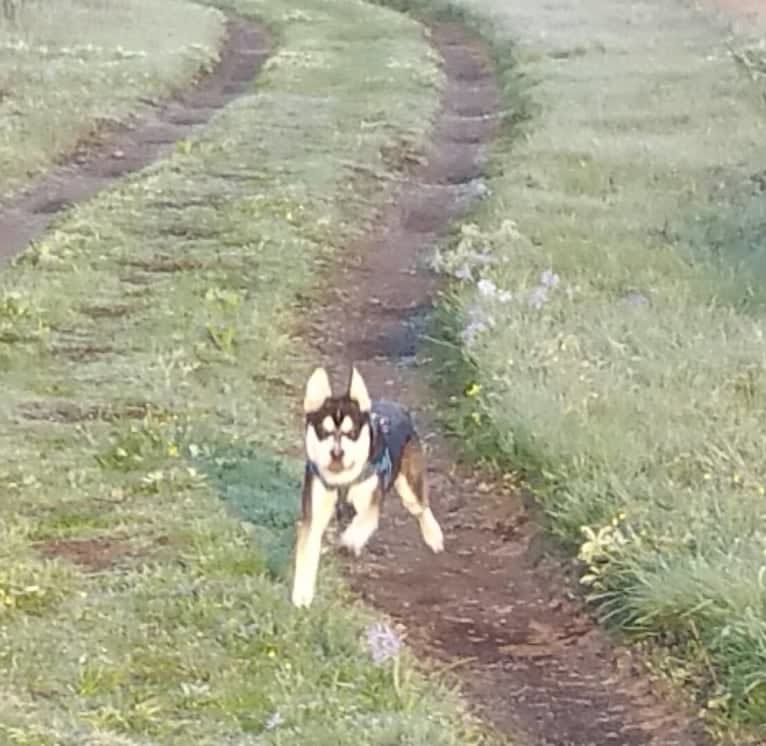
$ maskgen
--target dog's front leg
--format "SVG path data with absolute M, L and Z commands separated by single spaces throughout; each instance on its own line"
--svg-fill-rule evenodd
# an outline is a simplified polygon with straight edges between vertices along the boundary
M 320 480 L 307 473 L 304 484 L 302 507 L 302 517 L 298 529 L 292 602 L 299 607 L 311 606 L 314 596 L 323 535 L 333 515 L 338 496 L 337 490 L 327 490 Z
M 349 492 L 348 499 L 354 507 L 356 514 L 351 523 L 341 536 L 340 544 L 358 556 L 378 527 L 380 512 L 380 505 L 382 497 L 379 478 L 376 474 L 365 481 L 352 487 Z

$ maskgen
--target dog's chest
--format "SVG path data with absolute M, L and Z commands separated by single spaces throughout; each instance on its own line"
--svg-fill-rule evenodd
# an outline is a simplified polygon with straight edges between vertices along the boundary
M 406 409 L 397 403 L 386 400 L 373 401 L 370 421 L 373 432 L 372 440 L 373 444 L 368 465 L 356 483 L 364 481 L 376 474 L 379 478 L 383 494 L 389 490 L 400 469 L 402 454 L 407 443 L 415 434 L 413 423 L 410 415 Z M 348 500 L 348 488 L 340 490 L 339 499 L 336 505 L 336 517 L 341 525 L 347 524 L 354 517 L 355 511 L 353 506 Z

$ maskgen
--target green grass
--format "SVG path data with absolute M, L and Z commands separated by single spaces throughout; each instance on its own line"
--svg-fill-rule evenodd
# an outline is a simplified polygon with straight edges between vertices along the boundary
M 286 579 L 300 489 L 300 392 L 311 362 L 295 331 L 315 296 L 324 297 L 324 271 L 339 250 L 363 230 L 388 181 L 380 150 L 399 142 L 419 146 L 438 102 L 439 71 L 419 25 L 395 13 L 348 0 L 305 0 L 302 4 L 237 0 L 224 7 L 266 19 L 280 45 L 251 92 L 228 107 L 178 152 L 72 212 L 0 276 L 0 365 L 3 371 L 0 429 L 4 499 L 0 507 L 0 741 L 16 744 L 237 744 L 460 745 L 483 740 L 463 718 L 456 698 L 435 677 L 424 678 L 405 651 L 400 662 L 375 665 L 362 639 L 372 614 L 348 600 L 329 556 L 324 563 L 317 606 L 300 614 L 290 605 Z M 120 561 L 91 571 L 42 552 L 59 541 L 92 541 Z
M 72 152 L 81 141 L 145 108 L 140 100 L 165 96 L 183 86 L 214 63 L 223 35 L 223 16 L 217 11 L 183 0 L 58 0 L 53 3 L 42 0 L 11 0 L 17 11 L 10 17 L 0 14 L 0 194 L 6 196 L 23 185 L 29 176 L 50 167 L 58 159 Z
M 454 279 L 440 310 L 440 376 L 454 400 L 449 422 L 476 457 L 525 472 L 537 490 L 553 531 L 583 559 L 593 597 L 606 619 L 638 637 L 671 646 L 701 704 L 734 721 L 766 725 L 766 565 L 764 427 L 766 420 L 766 344 L 764 335 L 765 207 L 759 179 L 766 167 L 762 77 L 748 75 L 736 58 L 752 41 L 726 38 L 720 29 L 683 3 L 640 2 L 623 5 L 600 1 L 533 3 L 461 0 L 456 3 L 415 3 L 419 7 L 447 8 L 477 24 L 493 40 L 508 100 L 521 127 L 509 127 L 495 154 L 496 169 L 490 184 L 493 194 L 441 255 L 439 265 L 449 275 L 472 273 L 471 281 Z

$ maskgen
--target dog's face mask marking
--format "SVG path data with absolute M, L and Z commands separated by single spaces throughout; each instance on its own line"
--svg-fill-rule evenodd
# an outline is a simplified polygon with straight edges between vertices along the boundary
M 366 386 L 360 374 L 354 368 L 347 392 L 341 396 L 334 397 L 326 371 L 322 368 L 317 368 L 307 382 L 304 404 L 306 419 L 306 445 L 307 457 L 315 466 L 326 484 L 342 486 L 354 481 L 362 472 L 370 454 L 371 438 L 369 418 L 371 403 Z

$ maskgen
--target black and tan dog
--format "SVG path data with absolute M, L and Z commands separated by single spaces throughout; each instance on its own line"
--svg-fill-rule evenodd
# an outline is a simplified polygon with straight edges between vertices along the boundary
M 383 400 L 371 401 L 366 385 L 358 371 L 353 367 L 346 393 L 333 396 L 329 376 L 324 368 L 317 368 L 308 380 L 304 398 L 306 466 L 302 500 L 302 514 L 298 529 L 295 572 L 292 600 L 296 606 L 308 606 L 313 602 L 323 535 L 339 504 L 346 502 L 353 507 L 354 517 L 341 536 L 340 543 L 358 556 L 378 526 L 383 496 L 394 486 L 406 509 L 417 518 L 424 541 L 435 552 L 443 551 L 443 533 L 428 503 L 424 451 L 409 414 L 400 404 Z

